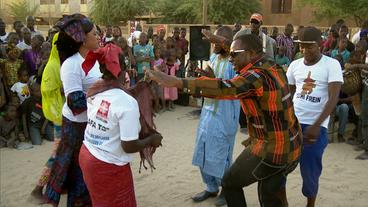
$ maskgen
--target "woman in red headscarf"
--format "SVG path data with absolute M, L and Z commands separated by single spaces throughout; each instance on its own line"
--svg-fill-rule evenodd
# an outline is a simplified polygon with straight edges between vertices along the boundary
M 79 162 L 83 173 L 83 177 L 89 191 L 92 201 L 93 206 L 114 206 L 135 207 L 136 203 L 132 175 L 129 163 L 132 161 L 132 154 L 150 146 L 156 147 L 160 145 L 162 138 L 160 134 L 156 133 L 144 139 L 138 139 L 141 127 L 139 120 L 140 115 L 139 108 L 137 101 L 123 90 L 122 85 L 124 81 L 124 74 L 121 69 L 125 70 L 125 65 L 123 61 L 119 61 L 120 48 L 113 44 L 107 44 L 106 46 L 88 54 L 85 61 L 82 65 L 83 69 L 87 74 L 98 59 L 100 65 L 100 69 L 103 74 L 102 79 L 96 82 L 89 90 L 87 94 L 87 109 L 88 123 L 85 131 L 85 135 L 79 156 Z

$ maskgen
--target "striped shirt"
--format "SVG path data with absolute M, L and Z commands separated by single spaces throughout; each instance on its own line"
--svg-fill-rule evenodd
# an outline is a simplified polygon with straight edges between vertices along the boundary
M 292 38 L 287 36 L 284 34 L 280 34 L 276 39 L 276 43 L 278 48 L 282 46 L 286 48 L 286 53 L 285 55 L 290 59 L 288 60 L 293 60 L 294 47 L 294 43 Z
M 189 93 L 206 97 L 221 99 L 239 99 L 248 121 L 248 129 L 251 142 L 250 147 L 253 154 L 275 164 L 286 164 L 298 160 L 301 152 L 302 136 L 300 125 L 294 113 L 292 102 L 292 97 L 289 90 L 286 76 L 283 70 L 272 62 L 262 62 L 262 60 L 254 64 L 249 64 L 240 71 L 238 76 L 230 80 L 225 80 L 214 78 L 202 77 L 195 79 L 183 79 L 183 91 Z

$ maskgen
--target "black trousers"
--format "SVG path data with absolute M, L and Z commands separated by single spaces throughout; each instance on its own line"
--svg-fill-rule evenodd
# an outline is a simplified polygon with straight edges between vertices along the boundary
M 243 110 L 242 111 L 242 107 L 240 110 L 240 114 L 239 119 L 240 128 L 247 128 L 247 121 L 246 116 Z
M 263 160 L 262 158 L 252 155 L 249 147 L 243 151 L 225 174 L 223 178 L 222 185 L 227 203 L 228 207 L 247 207 L 243 189 L 243 187 L 250 185 L 258 181 L 258 196 L 261 207 L 282 207 L 282 202 L 280 198 L 278 198 L 276 194 L 281 188 L 285 184 L 286 176 L 295 169 L 299 161 L 296 161 L 290 164 L 278 165 L 271 164 Z

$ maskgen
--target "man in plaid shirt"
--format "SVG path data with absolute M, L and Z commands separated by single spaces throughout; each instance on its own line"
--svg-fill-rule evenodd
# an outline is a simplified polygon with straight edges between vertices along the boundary
M 223 188 L 228 206 L 247 206 L 242 188 L 257 182 L 260 205 L 266 207 L 270 206 L 275 207 L 286 205 L 286 201 L 279 196 L 279 192 L 283 187 L 286 176 L 293 171 L 298 163 L 301 150 L 302 139 L 301 128 L 294 114 L 291 96 L 286 76 L 282 69 L 264 58 L 262 43 L 257 36 L 250 34 L 237 36 L 230 46 L 230 60 L 239 75 L 230 80 L 203 77 L 196 79 L 182 79 L 168 76 L 156 70 L 147 72 L 148 77 L 164 86 L 181 88 L 189 93 L 206 97 L 221 99 L 240 99 L 244 111 L 248 119 L 249 139 L 243 143 L 246 147 L 223 177 Z M 214 35 L 207 31 L 201 31 L 212 42 L 218 41 L 230 45 L 230 41 Z

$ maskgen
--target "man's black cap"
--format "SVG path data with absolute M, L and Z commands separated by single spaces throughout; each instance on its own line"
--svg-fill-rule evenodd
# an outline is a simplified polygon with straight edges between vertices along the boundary
M 320 44 L 321 40 L 321 31 L 318 29 L 314 27 L 309 26 L 301 29 L 298 33 L 298 40 L 295 40 L 295 42 L 301 43 L 305 43 L 314 44 L 312 43 Z

